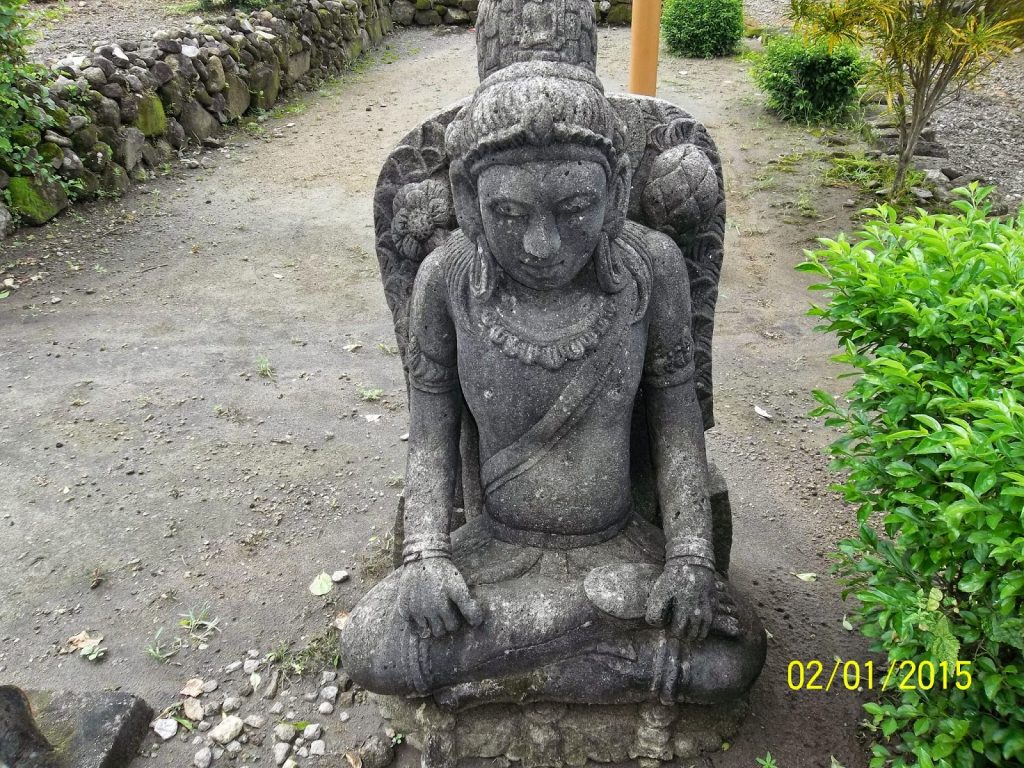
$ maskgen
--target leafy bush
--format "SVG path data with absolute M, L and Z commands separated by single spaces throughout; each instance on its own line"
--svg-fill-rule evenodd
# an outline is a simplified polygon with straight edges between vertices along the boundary
M 742 0 L 668 0 L 663 13 L 662 24 L 667 45 L 672 53 L 682 56 L 709 58 L 733 53 L 742 36 L 744 29 Z
M 845 432 L 832 446 L 836 467 L 849 473 L 837 487 L 858 509 L 859 535 L 841 543 L 837 570 L 859 602 L 860 629 L 890 660 L 932 661 L 937 672 L 932 690 L 900 690 L 894 678 L 879 702 L 866 705 L 879 740 L 873 747 L 872 768 L 914 766 L 948 768 L 1008 767 L 1024 765 L 1024 212 L 1006 221 L 988 217 L 987 191 L 974 185 L 953 203 L 961 214 L 920 214 L 900 220 L 889 205 L 870 211 L 871 220 L 852 243 L 842 237 L 825 241 L 799 269 L 824 275 L 830 302 L 810 312 L 825 319 L 822 329 L 836 333 L 844 352 L 835 358 L 860 372 L 844 401 L 815 392 L 822 406 L 814 412 Z M 955 675 L 957 660 L 973 679 Z M 944 684 L 940 662 L 947 664 Z
M 26 56 L 26 49 L 31 40 L 23 7 L 25 0 L 0 0 L 0 167 L 10 173 L 30 175 L 44 171 L 45 166 L 36 149 L 43 131 L 55 122 L 49 113 L 56 109 L 45 85 L 43 69 L 29 62 Z
M 855 47 L 848 45 L 830 47 L 824 40 L 806 41 L 799 37 L 784 36 L 771 39 L 762 54 L 756 58 L 753 73 L 756 84 L 766 94 L 768 107 L 787 119 L 807 122 L 818 121 L 836 121 L 845 117 L 857 99 L 857 84 L 866 71 L 866 66 Z

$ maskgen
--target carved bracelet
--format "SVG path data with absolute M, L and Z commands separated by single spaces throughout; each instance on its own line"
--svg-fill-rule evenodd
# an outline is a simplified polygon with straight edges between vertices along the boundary
M 451 549 L 450 540 L 447 535 L 433 534 L 414 536 L 406 540 L 403 547 L 403 565 L 412 562 L 434 558 L 451 559 Z
M 686 536 L 672 539 L 668 544 L 666 550 L 666 562 L 670 561 L 687 565 L 707 567 L 714 571 L 715 565 L 714 551 L 710 542 L 700 537 Z

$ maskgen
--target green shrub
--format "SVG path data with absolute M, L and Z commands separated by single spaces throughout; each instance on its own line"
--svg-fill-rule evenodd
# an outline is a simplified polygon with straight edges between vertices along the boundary
M 856 599 L 861 632 L 895 664 L 902 660 L 931 661 L 938 673 L 932 690 L 900 690 L 894 678 L 878 701 L 866 705 L 876 737 L 871 767 L 1007 768 L 1024 764 L 1024 209 L 1015 220 L 989 218 L 985 190 L 973 186 L 954 203 L 960 214 L 919 214 L 901 220 L 889 205 L 870 211 L 871 220 L 851 244 L 845 237 L 825 241 L 799 269 L 824 275 L 830 303 L 811 312 L 825 320 L 822 329 L 836 333 L 844 352 L 835 358 L 860 373 L 843 400 L 815 392 L 822 405 L 816 412 L 845 433 L 832 446 L 835 467 L 848 473 L 837 487 L 858 509 L 859 535 L 840 544 L 837 570 Z M 972 681 L 954 671 L 959 660 Z M 877 694 L 882 686 L 881 673 L 873 685 Z M 943 685 L 941 662 L 948 664 Z
M 23 0 L 0 0 L 0 167 L 9 173 L 30 175 L 44 171 L 45 163 L 41 162 L 36 146 L 43 131 L 55 123 L 49 113 L 57 110 L 45 86 L 44 70 L 26 60 L 26 49 L 31 40 L 28 29 Z
M 709 58 L 733 53 L 742 37 L 744 29 L 742 0 L 668 0 L 663 13 L 662 26 L 668 48 L 674 55 Z
M 830 47 L 822 40 L 807 42 L 798 37 L 784 36 L 771 39 L 754 62 L 753 75 L 756 84 L 766 94 L 768 107 L 787 119 L 807 122 L 818 121 L 830 122 L 839 120 L 846 116 L 858 97 L 857 84 L 866 71 L 866 66 L 857 49 L 850 45 Z

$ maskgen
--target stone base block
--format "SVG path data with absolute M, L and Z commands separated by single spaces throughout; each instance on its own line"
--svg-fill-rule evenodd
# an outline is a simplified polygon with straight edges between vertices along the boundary
M 674 705 L 648 704 L 599 705 L 542 703 L 519 704 L 485 704 L 452 712 L 441 710 L 431 700 L 375 696 L 383 716 L 423 754 L 423 768 L 451 768 L 462 758 L 498 758 L 525 768 L 560 768 L 584 765 L 588 762 L 617 763 L 637 759 L 641 768 L 656 768 L 669 761 L 693 758 L 719 749 L 734 736 L 750 708 L 746 699 L 718 705 Z
M 53 747 L 61 768 L 123 768 L 129 765 L 146 735 L 154 711 L 139 697 L 124 693 L 87 693 L 26 691 L 38 728 Z

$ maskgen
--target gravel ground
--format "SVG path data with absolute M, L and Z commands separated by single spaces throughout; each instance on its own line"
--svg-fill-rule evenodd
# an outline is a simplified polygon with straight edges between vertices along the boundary
M 73 0 L 62 6 L 49 2 L 34 1 L 27 4 L 31 10 L 50 14 L 50 18 L 42 17 L 35 27 L 39 39 L 30 51 L 38 61 L 52 62 L 70 54 L 84 50 L 96 41 L 116 39 L 139 40 L 162 25 L 195 15 L 175 13 L 173 3 L 158 0 Z
M 1019 52 L 994 68 L 974 87 L 965 90 L 957 101 L 938 112 L 934 120 L 939 140 L 949 148 L 951 163 L 997 183 L 1009 201 L 1024 201 L 1024 52 Z

